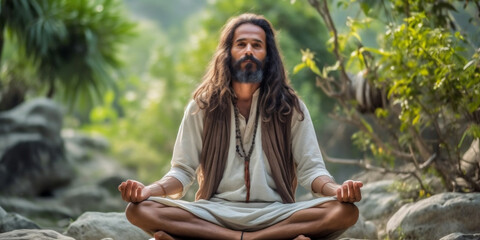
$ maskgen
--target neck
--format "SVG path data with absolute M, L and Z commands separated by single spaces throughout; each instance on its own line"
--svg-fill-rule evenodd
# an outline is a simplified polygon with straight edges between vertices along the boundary
M 235 81 L 232 82 L 233 89 L 237 98 L 238 103 L 239 102 L 251 102 L 254 92 L 260 87 L 260 83 L 242 83 Z
M 241 83 L 233 80 L 232 85 L 233 89 L 237 98 L 237 106 L 239 110 L 239 111 L 245 118 L 248 122 L 248 118 L 252 102 L 253 95 L 256 90 L 260 87 L 260 83 Z

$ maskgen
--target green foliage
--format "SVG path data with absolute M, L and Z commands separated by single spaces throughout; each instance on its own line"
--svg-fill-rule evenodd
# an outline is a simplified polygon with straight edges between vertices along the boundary
M 7 30 L 13 32 L 10 41 L 16 40 L 18 44 L 14 47 L 22 54 L 22 61 L 31 61 L 36 70 L 36 74 L 44 87 L 36 90 L 37 94 L 46 90 L 49 97 L 57 96 L 61 100 L 67 101 L 72 108 L 75 103 L 79 106 L 92 106 L 93 102 L 106 90 L 114 87 L 115 69 L 121 65 L 118 59 L 119 44 L 132 34 L 132 23 L 125 19 L 118 0 L 75 1 L 59 0 L 34 0 L 30 1 L 22 0 L 17 1 L 1 0 L 0 22 L 4 22 Z M 2 59 L 8 63 L 10 59 Z
M 100 133 L 105 136 L 111 141 L 112 149 L 112 155 L 122 163 L 135 171 L 138 175 L 139 180 L 148 183 L 158 180 L 168 170 L 173 146 L 184 108 L 194 87 L 188 78 L 184 78 L 182 72 L 178 68 L 182 65 L 178 62 L 179 58 L 171 50 L 167 36 L 159 27 L 149 21 L 138 21 L 136 32 L 141 33 L 131 40 L 126 48 L 121 51 L 121 55 L 128 64 L 124 69 L 123 79 L 117 83 L 117 88 L 109 90 L 104 96 L 103 103 L 92 109 L 89 114 L 88 123 L 83 125 L 82 130 L 87 132 Z M 187 54 L 178 51 L 176 54 Z
M 392 1 L 389 5 L 382 1 L 339 1 L 337 7 L 350 8 L 354 5 L 360 13 L 355 19 L 349 17 L 346 22 L 347 30 L 339 33 L 328 41 L 333 51 L 337 53 L 337 64 L 330 66 L 325 66 L 321 72 L 312 61 L 314 54 L 309 51 L 301 51 L 304 57 L 294 70 L 298 71 L 307 67 L 316 74 L 324 91 L 337 99 L 341 110 L 336 112 L 340 117 L 357 126 L 360 131 L 353 135 L 354 142 L 367 154 L 378 161 L 381 166 L 393 165 L 395 159 L 414 164 L 418 172 L 419 165 L 435 154 L 437 161 L 442 163 L 433 165 L 443 179 L 449 189 L 463 191 L 450 184 L 460 177 L 469 183 L 461 189 L 480 190 L 480 186 L 475 181 L 475 177 L 455 170 L 461 163 L 466 144 L 479 136 L 479 122 L 475 117 L 480 109 L 480 64 L 480 47 L 468 34 L 455 31 L 460 25 L 450 12 L 456 12 L 459 7 L 474 7 L 474 3 L 456 7 L 453 1 L 410 1 Z M 342 91 L 344 86 L 351 87 L 351 81 L 343 73 L 351 69 L 365 72 L 364 76 L 370 86 L 386 91 L 390 105 L 375 110 L 373 115 L 367 115 L 358 111 L 358 100 L 353 97 L 351 91 Z M 362 44 L 362 36 L 367 26 L 377 25 L 384 22 L 384 33 L 380 33 L 376 47 L 367 47 Z M 344 76 L 336 81 L 338 75 Z M 326 16 L 325 11 L 319 13 Z M 334 95 L 333 90 L 339 90 Z M 324 1 L 311 1 L 319 3 Z M 474 172 L 480 172 L 478 168 Z

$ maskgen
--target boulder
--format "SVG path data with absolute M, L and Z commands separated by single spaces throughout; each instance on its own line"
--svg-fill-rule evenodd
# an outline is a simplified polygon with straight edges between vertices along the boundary
M 65 157 L 65 152 L 62 139 L 60 133 L 62 126 L 62 109 L 54 102 L 47 99 L 36 99 L 25 103 L 11 110 L 0 113 L 0 182 L 2 182 L 2 187 L 0 190 L 0 194 L 6 195 L 25 196 L 49 195 L 57 187 L 67 185 L 73 178 L 73 171 L 72 167 Z
M 42 218 L 67 219 L 71 218 L 75 216 L 72 211 L 61 204 L 57 200 L 37 199 L 32 199 L 28 200 L 23 198 L 17 197 L 0 197 L 0 205 L 4 208 L 9 212 L 15 212 L 27 217 L 32 218 Z
M 40 229 L 40 227 L 32 221 L 16 213 L 7 213 L 6 215 L 2 216 L 0 216 L 0 233 L 8 232 L 11 231 L 19 229 Z
M 1 218 L 7 215 L 7 213 L 0 205 L 0 218 Z
M 64 129 L 62 132 L 62 136 L 65 142 L 65 147 L 68 159 L 72 162 L 76 176 L 76 177 L 70 185 L 76 187 L 90 185 L 107 184 L 101 187 L 110 187 L 116 184 L 112 189 L 106 189 L 112 193 L 118 193 L 117 186 L 123 181 L 129 178 L 134 178 L 134 174 L 123 166 L 116 160 L 110 157 L 108 152 L 109 144 L 105 138 L 97 135 L 89 135 L 70 129 Z
M 394 183 L 394 180 L 385 180 L 381 181 L 369 183 L 362 187 L 362 200 L 356 204 L 361 214 L 364 218 L 368 220 L 377 219 L 381 217 L 387 216 L 394 213 L 398 209 L 401 202 L 400 195 L 396 192 L 389 191 L 388 187 Z
M 341 238 L 356 239 L 377 239 L 377 229 L 375 225 L 375 224 L 370 221 L 366 221 L 362 216 L 360 216 L 356 224 L 351 227 L 340 236 Z
M 107 238 L 111 238 L 117 240 L 144 239 L 146 240 L 152 238 L 142 230 L 131 224 L 127 220 L 124 213 L 117 213 L 113 212 L 109 213 L 93 212 L 86 212 L 79 217 L 76 221 L 71 224 L 63 234 L 69 236 L 77 240 L 95 240 Z
M 480 239 L 480 233 L 472 234 L 457 233 L 459 232 L 455 233 L 452 233 L 446 236 L 441 238 L 440 240 L 476 240 Z
M 61 196 L 61 200 L 62 204 L 72 210 L 78 216 L 82 213 L 88 211 L 99 211 L 103 212 L 122 211 L 126 208 L 126 202 L 123 201 L 120 196 L 116 197 L 112 196 L 111 193 L 104 188 L 96 186 L 83 186 L 81 187 L 76 187 L 68 190 Z
M 475 216 L 480 216 L 480 193 L 441 193 L 426 199 L 421 200 L 417 202 L 405 205 L 398 210 L 389 220 L 387 224 L 386 230 L 390 239 L 439 239 L 451 233 L 459 232 L 469 234 L 480 233 L 480 218 Z
M 23 229 L 21 230 L 16 230 L 0 234 L 0 240 L 28 240 L 32 239 L 39 240 L 75 240 L 75 239 L 63 235 L 55 231 L 51 230 L 37 230 Z

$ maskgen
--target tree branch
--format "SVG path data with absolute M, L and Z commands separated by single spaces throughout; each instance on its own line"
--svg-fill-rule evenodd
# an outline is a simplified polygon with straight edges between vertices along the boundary
M 317 0 L 309 0 L 310 5 L 316 9 L 323 19 L 325 23 L 327 28 L 333 36 L 333 44 L 334 48 L 333 51 L 337 60 L 339 61 L 340 65 L 339 67 L 341 75 L 341 79 L 342 83 L 339 95 L 345 95 L 348 99 L 350 96 L 349 88 L 351 81 L 347 74 L 345 69 L 343 57 L 340 52 L 338 37 L 338 33 L 330 14 L 328 7 L 327 0 L 322 0 L 321 3 Z

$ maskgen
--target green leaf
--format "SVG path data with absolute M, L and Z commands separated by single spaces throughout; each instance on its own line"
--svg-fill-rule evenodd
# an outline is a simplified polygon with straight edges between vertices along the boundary
M 353 31 L 351 33 L 357 40 L 361 42 L 362 40 L 360 36 L 357 32 Z
M 312 60 L 308 61 L 306 63 L 309 67 L 311 70 L 311 71 L 320 76 L 321 76 L 321 72 L 320 71 L 316 65 L 316 63 Z
M 293 70 L 293 74 L 296 74 L 301 70 L 306 67 L 308 67 L 305 65 L 307 64 L 303 62 L 301 63 L 296 65 Z
M 477 61 L 474 60 L 472 60 L 468 62 L 463 68 L 463 70 L 465 70 L 471 66 Z
M 366 3 L 364 2 L 360 4 L 360 6 L 365 15 L 368 15 L 370 8 L 370 6 Z
M 369 123 L 367 122 L 362 118 L 361 121 L 363 125 L 367 128 L 368 132 L 373 133 L 373 129 Z

